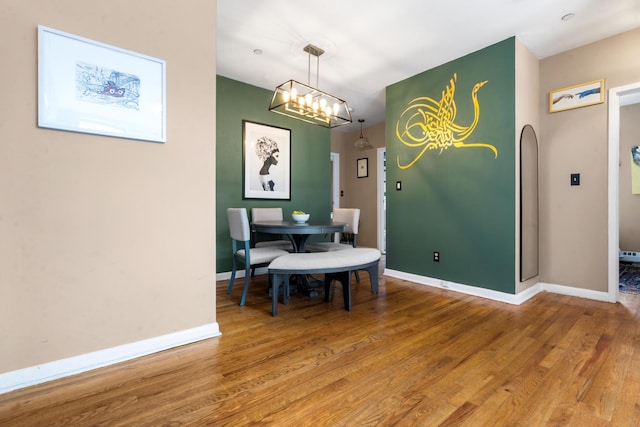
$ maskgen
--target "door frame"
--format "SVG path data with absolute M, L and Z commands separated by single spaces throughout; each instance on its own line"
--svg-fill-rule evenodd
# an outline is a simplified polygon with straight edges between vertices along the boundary
M 386 191 L 386 182 L 385 161 L 386 147 L 377 148 L 377 227 L 377 242 L 378 248 L 384 255 L 386 252 L 386 214 L 385 203 L 383 203 L 385 191 Z
M 609 89 L 608 112 L 608 226 L 608 302 L 617 302 L 619 298 L 619 173 L 620 129 L 620 106 L 640 103 L 640 82 Z
M 332 166 L 332 185 L 333 205 L 331 211 L 335 208 L 340 208 L 340 157 L 339 153 L 330 152 L 330 159 Z

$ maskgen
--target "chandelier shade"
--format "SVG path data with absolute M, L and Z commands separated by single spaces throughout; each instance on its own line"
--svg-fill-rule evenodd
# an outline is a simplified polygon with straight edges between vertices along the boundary
M 334 128 L 352 123 L 350 111 L 346 101 L 311 86 L 294 80 L 289 80 L 276 87 L 269 107 L 270 111 L 309 123 L 329 128 Z M 308 45 L 303 50 L 309 54 L 309 79 L 310 77 L 310 59 L 311 55 L 318 57 L 317 76 L 319 72 L 319 56 L 325 51 L 312 45 Z
M 357 148 L 361 150 L 367 150 L 373 148 L 368 139 L 364 134 L 363 132 L 363 128 L 362 127 L 365 120 L 363 119 L 359 119 L 358 121 L 360 124 L 360 135 L 358 139 L 356 141 L 354 145 Z
M 294 80 L 290 80 L 276 87 L 268 110 L 313 124 L 331 128 L 349 124 L 352 122 L 350 112 L 345 101 L 327 93 Z

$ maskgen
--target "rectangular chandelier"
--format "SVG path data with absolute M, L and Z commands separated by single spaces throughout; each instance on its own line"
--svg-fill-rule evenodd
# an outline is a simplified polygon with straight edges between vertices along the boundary
M 276 87 L 269 107 L 270 111 L 313 124 L 329 128 L 333 128 L 349 124 L 353 121 L 346 101 L 318 89 L 294 80 L 290 80 Z M 317 66 L 316 79 L 319 73 L 319 56 L 325 52 L 321 49 L 312 45 L 307 45 L 303 50 L 309 54 L 309 79 L 310 77 L 310 56 L 317 56 Z
M 334 96 L 294 80 L 290 80 L 276 87 L 268 110 L 320 126 L 332 128 L 352 123 L 351 115 L 346 102 Z

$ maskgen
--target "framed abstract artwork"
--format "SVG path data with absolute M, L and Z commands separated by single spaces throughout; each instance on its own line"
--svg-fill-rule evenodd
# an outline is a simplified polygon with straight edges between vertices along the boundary
M 165 88 L 166 66 L 165 61 L 46 27 L 38 25 L 38 127 L 164 143 L 166 139 L 166 92 Z
M 243 120 L 243 199 L 268 199 L 291 200 L 291 131 L 292 130 Z

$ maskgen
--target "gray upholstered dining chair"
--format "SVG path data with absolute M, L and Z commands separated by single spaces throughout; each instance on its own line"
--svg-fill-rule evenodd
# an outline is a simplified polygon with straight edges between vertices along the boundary
M 335 233 L 331 235 L 331 242 L 325 242 L 309 243 L 306 248 L 308 252 L 326 252 L 337 251 L 350 248 L 356 248 L 360 215 L 360 208 L 335 208 L 333 211 L 333 216 L 332 221 L 338 223 L 346 223 L 343 233 L 351 235 L 351 241 L 347 243 L 340 242 L 341 233 Z M 360 282 L 359 273 L 355 271 L 356 282 Z
M 232 245 L 233 260 L 231 275 L 227 289 L 227 294 L 231 293 L 233 288 L 236 272 L 238 268 L 238 263 L 242 263 L 245 271 L 243 292 L 240 301 L 241 306 L 245 305 L 250 279 L 250 269 L 254 267 L 266 266 L 272 261 L 280 256 L 288 254 L 287 251 L 274 247 L 268 247 L 250 248 L 250 242 L 251 236 L 247 212 L 245 208 L 227 208 L 227 214 Z
M 334 251 L 357 247 L 357 241 L 360 213 L 360 208 L 335 208 L 333 211 L 333 217 L 332 221 L 336 223 L 345 223 L 347 224 L 343 232 L 344 233 L 352 235 L 352 241 L 348 243 L 341 243 L 339 237 L 342 233 L 335 233 L 331 235 L 331 242 L 325 242 L 309 243 L 306 248 L 310 252 L 321 252 Z M 336 242 L 336 234 L 338 238 Z
M 255 208 L 251 208 L 251 217 L 252 221 L 283 221 L 283 213 L 282 208 Z M 258 233 L 252 230 L 254 246 L 257 247 L 275 247 L 289 251 L 293 251 L 293 245 L 288 239 L 268 240 L 258 241 Z

